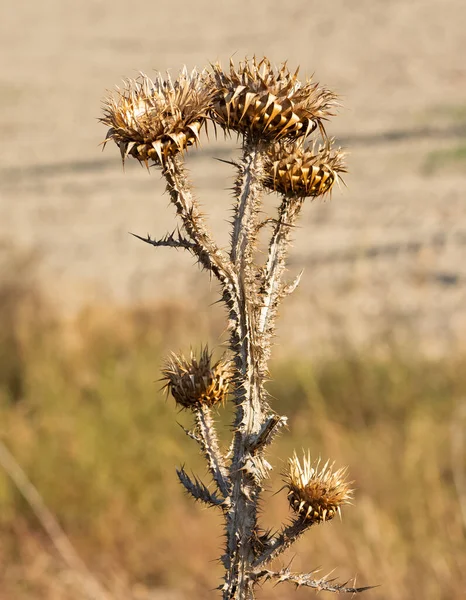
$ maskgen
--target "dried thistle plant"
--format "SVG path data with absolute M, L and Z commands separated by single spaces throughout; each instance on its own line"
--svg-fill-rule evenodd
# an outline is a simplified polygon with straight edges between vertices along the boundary
M 291 234 L 306 198 L 328 194 L 345 168 L 343 153 L 326 134 L 324 122 L 334 114 L 336 95 L 310 80 L 299 81 L 298 71 L 291 73 L 285 64 L 278 70 L 265 58 L 259 61 L 254 58 L 224 69 L 217 63 L 209 70 L 189 73 L 184 69 L 175 81 L 158 75 L 153 81 L 143 75 L 137 80 L 126 82 L 123 90 L 105 100 L 102 122 L 109 127 L 106 142 L 111 139 L 118 145 L 123 160 L 129 155 L 142 162 L 160 168 L 180 222 L 180 230 L 161 239 L 139 238 L 153 246 L 184 248 L 217 280 L 228 315 L 229 330 L 228 357 L 213 363 L 211 353 L 206 346 L 198 357 L 170 356 L 162 370 L 166 387 L 180 407 L 193 413 L 194 429 L 185 432 L 199 444 L 213 480 L 214 491 L 198 479 L 190 477 L 183 468 L 178 471 L 179 480 L 192 497 L 223 512 L 227 542 L 221 560 L 225 569 L 224 583 L 219 587 L 225 600 L 253 599 L 255 586 L 269 579 L 322 590 L 353 593 L 369 589 L 347 586 L 326 578 L 316 579 L 314 573 L 302 574 L 269 570 L 270 564 L 314 524 L 330 521 L 352 497 L 344 468 L 334 471 L 331 465 L 312 464 L 308 454 L 301 463 L 295 454 L 290 460 L 283 478 L 294 517 L 275 534 L 262 532 L 257 509 L 271 468 L 264 453 L 288 419 L 273 412 L 264 386 L 279 305 L 298 286 L 299 278 L 289 284 L 284 277 Z M 242 138 L 242 160 L 231 163 L 236 170 L 230 247 L 227 252 L 218 245 L 201 212 L 185 173 L 183 153 L 198 142 L 200 131 L 208 122 Z M 228 395 L 235 406 L 233 437 L 228 453 L 220 447 L 211 409 L 224 403 Z M 274 191 L 281 196 L 276 218 L 264 222 L 261 214 L 263 194 Z M 273 223 L 265 264 L 257 264 L 258 231 L 267 223 Z

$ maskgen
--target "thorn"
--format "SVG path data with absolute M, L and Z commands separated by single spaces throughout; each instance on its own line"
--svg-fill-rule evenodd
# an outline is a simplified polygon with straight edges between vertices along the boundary
M 301 280 L 301 278 L 304 272 L 303 268 L 301 271 L 291 284 L 290 284 L 284 288 L 284 293 L 288 295 L 294 292 L 295 290 L 298 286 Z
M 151 238 L 150 238 L 149 234 L 147 234 L 147 238 L 145 238 L 137 234 L 130 232 L 128 232 L 129 234 L 138 239 L 147 243 L 151 244 L 152 242 Z
M 231 160 L 227 160 L 220 158 L 214 157 L 214 160 L 216 160 L 223 163 L 231 165 L 237 168 L 241 167 L 240 166 L 237 162 Z

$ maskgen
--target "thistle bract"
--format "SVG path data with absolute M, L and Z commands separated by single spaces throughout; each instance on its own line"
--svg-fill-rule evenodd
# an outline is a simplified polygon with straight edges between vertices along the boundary
M 192 351 L 190 358 L 186 359 L 183 355 L 172 354 L 165 364 L 162 371 L 163 378 L 166 382 L 165 386 L 174 398 L 177 404 L 186 409 L 196 409 L 202 406 L 212 407 L 225 401 L 233 374 L 232 365 L 229 361 L 222 359 L 212 365 L 212 356 L 206 346 L 200 351 L 200 357 L 196 358 Z
M 285 485 L 288 489 L 288 500 L 293 511 L 302 519 L 310 524 L 325 522 L 332 519 L 336 513 L 340 513 L 341 506 L 348 503 L 352 497 L 352 492 L 346 479 L 346 467 L 335 471 L 331 470 L 333 466 L 328 462 L 321 468 L 319 459 L 312 466 L 309 454 L 303 457 L 303 462 L 301 462 L 295 453 L 289 461 L 287 470 L 284 474 Z
M 203 76 L 194 69 L 190 74 L 184 68 L 174 82 L 168 75 L 165 79 L 159 74 L 152 80 L 142 73 L 139 78 L 126 80 L 123 89 L 119 89 L 116 98 L 112 94 L 104 102 L 104 116 L 100 121 L 110 127 L 105 140 L 112 139 L 120 149 L 123 161 L 128 154 L 146 163 L 149 159 L 162 164 L 168 156 L 172 156 L 199 142 L 199 134 L 206 121 L 207 114 L 211 104 L 212 91 L 205 85 Z
M 344 161 L 345 155 L 340 149 L 332 150 L 330 142 L 316 149 L 315 145 L 307 146 L 297 143 L 293 144 L 287 143 L 277 143 L 270 147 L 267 153 L 266 168 L 266 175 L 264 181 L 266 187 L 285 196 L 301 198 L 320 196 L 330 191 L 334 184 L 339 178 L 339 173 L 346 172 Z
M 255 59 L 240 62 L 237 68 L 231 61 L 229 72 L 225 72 L 218 63 L 213 66 L 212 80 L 215 91 L 212 114 L 212 119 L 226 130 L 232 130 L 246 135 L 255 140 L 277 140 L 283 138 L 296 138 L 308 135 L 319 126 L 323 129 L 322 121 L 331 115 L 336 103 L 336 95 L 308 79 L 304 84 L 298 78 L 298 71 L 291 73 L 285 64 L 279 69 L 274 69 L 266 58 L 259 61 Z

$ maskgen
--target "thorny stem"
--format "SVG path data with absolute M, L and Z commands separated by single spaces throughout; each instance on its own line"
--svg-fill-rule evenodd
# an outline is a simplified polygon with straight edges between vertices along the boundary
M 166 160 L 163 173 L 167 181 L 167 189 L 181 219 L 186 232 L 196 245 L 195 251 L 200 263 L 217 277 L 222 286 L 224 300 L 228 306 L 231 326 L 231 346 L 235 354 L 237 373 L 235 396 L 237 412 L 234 448 L 230 469 L 231 492 L 230 497 L 230 509 L 227 514 L 227 547 L 224 560 L 227 573 L 223 593 L 224 599 L 246 600 L 253 597 L 253 583 L 250 577 L 250 567 L 254 558 L 252 540 L 257 518 L 257 503 L 259 488 L 252 473 L 245 469 L 249 438 L 259 431 L 262 423 L 261 382 L 258 371 L 257 349 L 253 342 L 254 320 L 255 316 L 249 289 L 244 277 L 246 262 L 252 269 L 252 256 L 248 254 L 248 239 L 234 233 L 232 244 L 236 249 L 232 254 L 232 263 L 224 257 L 207 231 L 197 204 L 192 195 L 180 158 Z M 255 148 L 245 148 L 244 157 L 238 184 L 244 190 L 235 215 L 234 232 L 246 227 L 245 218 L 253 212 L 252 202 L 257 203 L 259 193 L 260 157 Z
M 195 244 L 193 251 L 197 256 L 201 265 L 207 270 L 211 271 L 222 283 L 233 278 L 232 266 L 212 238 L 205 224 L 204 219 L 199 209 L 198 204 L 193 197 L 184 169 L 183 164 L 179 156 L 168 158 L 164 165 L 163 174 L 167 182 L 167 188 L 172 202 L 175 206 L 182 221 L 185 231 Z
M 253 261 L 253 253 L 258 229 L 257 224 L 260 207 L 261 190 L 260 183 L 263 168 L 260 147 L 245 140 L 243 159 L 239 167 L 239 172 L 235 187 L 236 204 L 231 243 L 231 260 L 236 267 L 237 274 L 246 278 L 250 282 L 254 274 Z
M 224 498 L 218 497 L 215 492 L 211 493 L 207 487 L 198 478 L 190 479 L 183 466 L 179 469 L 177 469 L 177 474 L 180 482 L 188 493 L 196 500 L 203 502 L 210 506 L 219 506 L 224 508 L 226 503 Z
M 203 453 L 207 460 L 210 472 L 220 491 L 224 498 L 228 497 L 230 489 L 229 488 L 228 474 L 224 459 L 219 446 L 210 408 L 203 405 L 195 412 L 196 424 L 196 429 Z
M 178 234 L 179 235 L 175 236 L 175 232 L 168 234 L 163 238 L 159 240 L 153 239 L 148 235 L 145 237 L 132 233 L 130 234 L 146 243 L 155 247 L 169 247 L 180 248 L 195 252 L 196 248 L 196 244 L 182 237 L 181 233 L 178 230 Z
M 227 547 L 224 562 L 227 571 L 223 588 L 223 600 L 245 600 L 253 597 L 250 569 L 254 556 L 253 540 L 257 524 L 257 502 L 261 488 L 260 481 L 262 474 L 260 458 L 252 455 L 252 442 L 264 423 L 267 406 L 263 397 L 263 383 L 259 368 L 259 348 L 256 338 L 256 305 L 257 301 L 252 283 L 255 275 L 252 256 L 260 196 L 260 183 L 262 172 L 262 162 L 260 151 L 252 145 L 245 144 L 244 153 L 236 186 L 238 199 L 233 226 L 231 259 L 234 263 L 238 281 L 238 296 L 239 316 L 232 333 L 231 346 L 234 351 L 237 370 L 237 377 L 234 398 L 237 409 L 235 424 L 234 448 L 230 471 L 230 477 L 232 482 L 231 507 L 227 517 Z
M 328 576 L 320 579 L 313 579 L 313 573 L 304 574 L 291 572 L 286 568 L 277 572 L 266 570 L 260 571 L 255 574 L 258 580 L 262 579 L 266 580 L 273 579 L 278 583 L 289 582 L 294 584 L 297 588 L 302 587 L 307 587 L 312 588 L 318 591 L 325 591 L 337 593 L 349 593 L 353 594 L 358 593 L 372 589 L 377 586 L 354 587 L 356 586 L 347 587 L 347 582 L 342 584 L 337 583 L 334 579 L 328 579 Z
M 286 550 L 309 528 L 309 524 L 300 519 L 298 519 L 287 526 L 277 535 L 270 540 L 261 554 L 256 559 L 254 562 L 254 567 L 263 567 L 276 558 Z
M 231 262 L 220 252 L 205 226 L 197 204 L 192 195 L 179 158 L 166 160 L 163 173 L 167 181 L 167 189 L 181 219 L 185 230 L 194 243 L 194 251 L 202 265 L 218 278 L 223 287 L 223 298 L 228 306 L 231 326 L 231 347 L 234 353 L 237 372 L 235 395 L 236 412 L 234 444 L 229 476 L 231 482 L 230 509 L 227 514 L 227 546 L 224 562 L 227 572 L 223 592 L 225 600 L 246 600 L 253 597 L 250 568 L 254 559 L 253 539 L 257 524 L 257 503 L 260 490 L 260 478 L 263 474 L 260 456 L 253 456 L 252 445 L 266 418 L 267 405 L 263 399 L 262 377 L 259 370 L 259 347 L 256 341 L 256 298 L 250 282 L 255 278 L 253 259 L 254 238 L 257 234 L 257 218 L 260 201 L 262 162 L 260 152 L 256 147 L 246 144 L 237 182 L 238 201 L 233 226 Z M 210 468 L 222 493 L 230 491 L 220 464 L 215 464 L 214 451 L 210 460 Z M 201 436 L 208 435 L 209 427 L 203 417 L 197 415 Z
M 194 243 L 192 251 L 198 258 L 200 264 L 215 276 L 222 286 L 222 298 L 229 310 L 229 317 L 231 325 L 237 332 L 240 312 L 238 300 L 240 294 L 237 274 L 234 266 L 219 248 L 208 231 L 196 200 L 192 195 L 191 188 L 186 176 L 183 163 L 179 156 L 167 158 L 163 168 L 163 174 L 167 182 L 167 188 L 172 202 L 175 206 L 178 214 L 182 221 L 185 231 Z
M 283 197 L 279 210 L 279 217 L 270 240 L 268 256 L 261 294 L 263 302 L 260 312 L 258 328 L 261 335 L 265 338 L 263 346 L 265 355 L 263 360 L 265 364 L 270 355 L 270 338 L 273 333 L 274 323 L 281 292 L 281 282 L 285 267 L 285 263 L 292 229 L 299 215 L 303 203 L 301 199 Z

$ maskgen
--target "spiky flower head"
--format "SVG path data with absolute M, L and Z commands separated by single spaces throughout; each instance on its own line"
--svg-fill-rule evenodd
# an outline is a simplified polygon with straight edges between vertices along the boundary
M 246 60 L 237 66 L 231 60 L 229 72 L 225 72 L 218 63 L 213 66 L 212 83 L 215 88 L 214 105 L 212 112 L 212 119 L 226 130 L 232 130 L 248 136 L 255 140 L 263 139 L 274 140 L 307 136 L 319 126 L 324 132 L 322 121 L 333 114 L 332 110 L 336 104 L 336 95 L 308 79 L 304 84 L 298 78 L 298 70 L 293 73 L 288 70 L 286 63 L 279 69 L 272 67 L 270 61 L 265 57 L 259 61 L 255 57 L 251 60 Z
M 184 68 L 174 82 L 168 74 L 165 79 L 160 73 L 152 80 L 142 73 L 136 80 L 129 79 L 125 81 L 123 89 L 119 89 L 116 99 L 113 95 L 104 100 L 104 117 L 100 119 L 109 129 L 104 143 L 112 138 L 119 148 L 123 159 L 128 155 L 146 163 L 149 159 L 162 164 L 168 156 L 172 156 L 199 142 L 200 131 L 205 122 L 211 103 L 212 91 L 204 83 L 204 75 L 194 70 L 190 73 Z
M 330 520 L 341 510 L 341 506 L 350 502 L 352 496 L 352 492 L 346 479 L 347 469 L 343 468 L 333 472 L 333 465 L 328 462 L 321 468 L 319 459 L 312 465 L 309 453 L 303 456 L 302 465 L 295 452 L 293 456 L 289 461 L 288 467 L 284 474 L 285 485 L 288 489 L 288 500 L 293 511 L 304 521 L 312 525 Z
M 340 179 L 339 174 L 347 171 L 344 160 L 346 155 L 340 148 L 332 150 L 332 139 L 317 148 L 315 144 L 307 145 L 296 143 L 279 142 L 269 148 L 265 164 L 266 176 L 264 180 L 264 186 L 285 196 L 302 198 L 320 196 L 330 191 L 334 184 Z
M 199 358 L 196 358 L 192 351 L 189 360 L 182 355 L 172 354 L 166 362 L 162 370 L 163 379 L 166 383 L 165 387 L 173 396 L 175 400 L 182 408 L 195 410 L 203 406 L 212 407 L 225 401 L 233 375 L 233 367 L 231 362 L 222 358 L 212 365 L 212 355 L 207 346 L 201 349 Z

